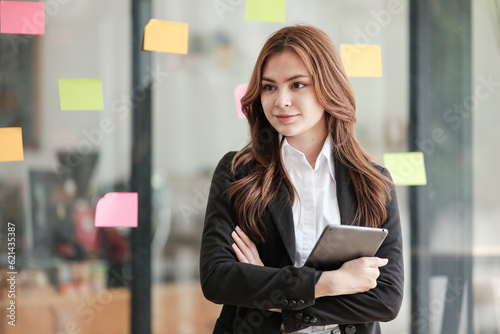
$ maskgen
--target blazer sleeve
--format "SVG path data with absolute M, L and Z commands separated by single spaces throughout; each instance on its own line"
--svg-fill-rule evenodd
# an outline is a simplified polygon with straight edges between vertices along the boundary
M 286 332 L 296 331 L 311 325 L 302 320 L 316 318 L 316 325 L 339 324 L 357 324 L 393 320 L 397 315 L 401 306 L 403 294 L 404 272 L 403 262 L 402 239 L 400 220 L 395 188 L 392 185 L 392 198 L 387 207 L 387 218 L 382 227 L 387 229 L 389 233 L 375 256 L 389 259 L 388 265 L 380 268 L 380 275 L 378 279 L 376 288 L 370 290 L 364 293 L 357 294 L 318 298 L 314 304 L 299 311 L 283 310 L 284 327 Z M 390 178 L 388 170 L 382 169 L 382 173 Z
M 213 175 L 206 213 L 202 238 L 200 260 L 200 278 L 202 290 L 206 298 L 212 302 L 258 309 L 266 309 L 277 308 L 293 310 L 297 310 L 315 303 L 314 295 L 315 275 L 314 269 L 305 267 L 299 268 L 288 266 L 282 268 L 264 267 L 239 262 L 231 246 L 233 242 L 231 234 L 237 224 L 235 212 L 224 194 L 228 184 L 236 179 L 231 172 L 231 162 L 235 152 L 230 152 L 220 161 Z

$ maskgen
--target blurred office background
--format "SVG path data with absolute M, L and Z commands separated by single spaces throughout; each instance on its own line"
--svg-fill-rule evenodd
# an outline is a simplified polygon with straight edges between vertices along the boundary
M 245 20 L 245 1 L 213 0 L 152 0 L 151 18 L 189 23 L 189 54 L 150 53 L 151 60 L 134 79 L 133 40 L 132 0 L 45 0 L 46 28 L 43 36 L 0 35 L 0 127 L 23 126 L 24 162 L 0 162 L 0 333 L 131 333 L 132 304 L 130 288 L 141 273 L 132 271 L 131 260 L 134 256 L 130 228 L 94 228 L 95 202 L 107 192 L 131 191 L 133 152 L 133 113 L 147 98 L 144 88 L 152 88 L 152 129 L 143 141 L 151 147 L 151 250 L 142 261 L 151 261 L 151 321 L 153 333 L 210 333 L 221 308 L 203 299 L 199 285 L 198 262 L 204 212 L 212 171 L 225 152 L 242 148 L 248 139 L 247 123 L 237 115 L 233 88 L 248 81 L 256 58 L 266 38 L 284 24 Z M 439 101 L 448 82 L 426 77 L 435 93 L 425 98 L 411 84 L 442 60 L 437 52 L 422 75 L 417 59 L 425 50 L 412 55 L 414 34 L 412 16 L 419 22 L 425 21 L 409 0 L 287 1 L 285 24 L 309 23 L 326 31 L 337 44 L 379 44 L 382 51 L 383 76 L 379 78 L 351 78 L 357 100 L 357 139 L 382 165 L 384 152 L 424 151 L 429 183 L 419 187 L 397 187 L 405 241 L 406 281 L 404 304 L 397 319 L 383 325 L 383 333 L 500 333 L 500 215 L 497 168 L 500 164 L 498 125 L 500 121 L 500 5 L 498 0 L 446 1 L 422 1 L 434 15 L 430 23 L 443 19 L 440 39 L 455 39 L 466 55 L 463 67 L 450 65 L 446 73 L 465 71 L 466 96 L 437 110 L 426 110 L 426 123 L 419 116 L 420 108 L 427 100 Z M 104 111 L 60 111 L 58 78 L 101 78 L 104 95 Z M 16 223 L 17 309 L 16 328 L 7 324 L 7 222 Z M 464 205 L 440 206 L 443 197 L 453 197 L 458 183 L 471 179 L 459 191 Z M 438 127 L 448 134 L 446 140 L 433 140 L 433 132 Z M 465 15 L 449 20 L 451 11 Z M 473 101 L 472 108 L 461 108 L 465 101 Z M 455 149 L 447 161 L 448 145 Z M 431 51 L 439 50 L 439 45 L 428 45 Z M 446 178 L 459 170 L 457 179 Z M 453 136 L 460 130 L 466 135 Z

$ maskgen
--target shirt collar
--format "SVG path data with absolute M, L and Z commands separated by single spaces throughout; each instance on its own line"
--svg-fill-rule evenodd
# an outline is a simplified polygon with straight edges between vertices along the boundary
M 328 168 L 331 176 L 334 181 L 335 179 L 334 166 L 334 162 L 332 156 L 332 139 L 330 133 L 325 140 L 323 147 L 318 156 L 317 163 L 321 161 L 319 160 L 322 156 L 327 159 L 326 160 L 328 164 Z

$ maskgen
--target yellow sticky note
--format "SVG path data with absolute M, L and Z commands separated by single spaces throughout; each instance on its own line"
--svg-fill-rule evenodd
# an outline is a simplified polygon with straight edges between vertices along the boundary
M 22 131 L 21 127 L 11 127 L 9 128 L 0 128 L 0 161 L 24 161 L 23 147 L 22 136 Z
M 260 21 L 275 22 L 285 22 L 286 0 L 246 0 L 245 9 L 245 19 L 248 20 Z
M 382 72 L 381 49 L 379 45 L 340 44 L 342 62 L 348 76 L 353 77 L 382 77 Z
M 155 19 L 151 19 L 145 27 L 144 36 L 143 49 L 147 51 L 156 51 L 181 54 L 188 54 L 188 23 L 183 23 L 166 21 Z
M 102 89 L 102 84 L 100 79 L 59 79 L 59 88 L 60 104 L 61 110 L 103 110 L 104 108 Z
M 395 185 L 405 185 L 409 186 L 420 185 L 426 185 L 427 183 L 425 166 L 424 161 L 424 156 L 422 152 L 406 152 L 404 153 L 388 153 L 384 154 L 384 164 L 391 174 Z

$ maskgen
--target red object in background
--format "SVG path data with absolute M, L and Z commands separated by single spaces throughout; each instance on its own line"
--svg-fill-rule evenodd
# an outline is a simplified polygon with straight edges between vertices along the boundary
M 98 252 L 99 250 L 98 233 L 97 229 L 94 225 L 94 208 L 90 204 L 83 200 L 77 200 L 73 213 L 74 227 L 74 237 L 76 242 L 83 247 L 86 251 L 91 252 Z
M 57 244 L 56 247 L 56 252 L 60 255 L 64 257 L 72 257 L 76 255 L 77 253 L 77 251 L 74 245 L 70 244 Z
M 107 228 L 100 228 L 100 239 L 101 247 L 103 254 L 104 258 L 110 263 L 125 263 L 129 259 L 130 253 L 130 246 L 128 240 L 119 233 L 117 229 L 113 227 Z

